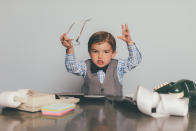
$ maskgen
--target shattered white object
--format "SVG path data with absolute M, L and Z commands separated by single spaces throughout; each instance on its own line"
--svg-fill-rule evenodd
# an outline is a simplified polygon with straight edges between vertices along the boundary
M 149 91 L 149 90 L 140 86 L 139 86 L 136 91 L 135 93 L 137 106 L 140 111 L 145 114 L 154 117 L 159 117 L 172 115 L 179 116 L 187 116 L 188 112 L 188 107 L 189 99 L 187 98 L 180 99 L 170 94 L 159 94 L 156 92 Z M 155 109 L 155 112 L 152 112 L 153 109 Z
M 0 95 L 0 105 L 3 106 L 16 108 L 17 107 L 22 103 L 20 102 L 15 100 L 14 98 L 17 97 L 25 98 L 29 96 L 28 95 L 29 89 L 19 89 L 21 90 L 13 91 L 9 91 L 1 92 Z

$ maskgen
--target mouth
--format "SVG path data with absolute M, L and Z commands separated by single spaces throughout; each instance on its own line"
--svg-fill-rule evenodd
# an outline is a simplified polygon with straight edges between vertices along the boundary
M 97 64 L 99 65 L 103 65 L 104 63 L 104 61 L 102 60 L 97 60 Z

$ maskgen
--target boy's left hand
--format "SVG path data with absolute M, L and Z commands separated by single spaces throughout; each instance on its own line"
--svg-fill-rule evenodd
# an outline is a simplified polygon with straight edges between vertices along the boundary
M 134 43 L 131 38 L 129 28 L 128 30 L 128 25 L 127 24 L 123 25 L 124 24 L 121 25 L 122 29 L 122 36 L 118 36 L 118 38 L 126 42 L 127 44 L 131 45 L 135 44 Z

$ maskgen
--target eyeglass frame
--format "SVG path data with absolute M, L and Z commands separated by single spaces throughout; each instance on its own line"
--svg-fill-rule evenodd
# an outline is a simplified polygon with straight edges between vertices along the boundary
M 72 44 L 76 46 L 80 45 L 80 41 L 79 40 L 83 31 L 85 26 L 87 22 L 91 20 L 92 19 L 86 19 L 83 24 L 79 34 L 75 41 L 76 41 L 77 44 Z M 70 27 L 69 27 L 67 32 L 65 33 L 68 34 L 70 32 L 75 23 L 76 22 L 73 22 Z M 72 38 L 72 40 L 73 40 L 73 39 Z

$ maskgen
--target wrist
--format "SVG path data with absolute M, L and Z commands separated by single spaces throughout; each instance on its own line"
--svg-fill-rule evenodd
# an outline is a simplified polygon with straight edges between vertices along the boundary
M 134 42 L 132 41 L 127 42 L 128 45 L 134 45 Z
M 68 48 L 66 50 L 67 55 L 68 54 L 73 54 L 74 50 L 74 48 L 72 47 Z

